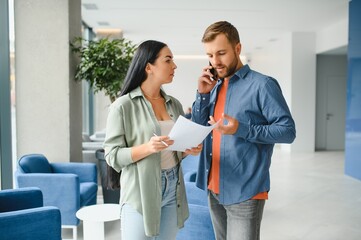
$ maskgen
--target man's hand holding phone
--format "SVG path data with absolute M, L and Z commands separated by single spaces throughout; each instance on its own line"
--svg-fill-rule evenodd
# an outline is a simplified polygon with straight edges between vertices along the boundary
M 210 62 L 208 67 L 203 68 L 203 72 L 201 77 L 199 77 L 198 82 L 198 92 L 202 94 L 209 93 L 217 83 L 217 76 L 216 71 L 211 64 Z
M 211 81 L 216 81 L 217 79 L 217 74 L 215 69 L 211 64 L 209 61 L 209 65 L 211 68 L 210 67 L 209 72 L 213 75 L 211 76 L 210 77 Z

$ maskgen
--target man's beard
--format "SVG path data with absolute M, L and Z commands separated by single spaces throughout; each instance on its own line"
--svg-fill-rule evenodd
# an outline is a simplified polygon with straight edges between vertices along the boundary
M 232 63 L 228 66 L 226 67 L 227 71 L 225 75 L 223 76 L 219 76 L 220 78 L 224 78 L 232 76 L 237 70 L 237 65 L 238 63 L 236 54 L 234 51 L 234 59 Z

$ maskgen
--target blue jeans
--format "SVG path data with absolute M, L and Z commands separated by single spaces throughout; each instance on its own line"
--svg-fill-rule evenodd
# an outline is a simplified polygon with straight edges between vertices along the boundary
M 237 204 L 227 205 L 223 205 L 219 203 L 217 195 L 209 191 L 208 197 L 211 216 L 212 222 L 214 229 L 215 235 L 217 240 L 260 240 L 260 228 L 265 202 L 265 200 L 248 200 Z
M 176 191 L 177 184 L 178 178 L 178 166 L 166 170 L 162 170 L 162 197 L 161 210 L 160 233 L 157 237 L 147 237 L 145 234 L 143 219 L 141 214 L 137 211 L 129 204 L 123 204 L 121 212 L 121 240 L 172 240 L 176 239 L 177 231 L 178 233 L 177 218 Z

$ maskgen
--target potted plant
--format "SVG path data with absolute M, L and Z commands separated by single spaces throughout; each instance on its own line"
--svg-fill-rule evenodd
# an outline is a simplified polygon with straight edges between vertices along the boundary
M 129 40 L 123 39 L 113 39 L 105 38 L 95 41 L 93 40 L 87 41 L 81 38 L 75 38 L 75 40 L 70 44 L 72 52 L 79 55 L 80 61 L 76 69 L 75 80 L 80 81 L 85 80 L 89 83 L 95 93 L 102 91 L 108 96 L 112 102 L 118 97 L 125 77 L 137 46 Z
M 95 41 L 93 40 L 87 41 L 82 38 L 75 38 L 73 42 L 70 43 L 71 50 L 80 57 L 80 61 L 76 68 L 75 77 L 76 81 L 87 81 L 95 93 L 102 91 L 109 97 L 111 102 L 114 102 L 119 95 L 128 69 L 137 46 L 130 41 L 123 38 L 121 39 L 113 39 L 105 38 Z M 96 151 L 96 157 L 99 161 L 99 165 L 104 201 L 104 203 L 119 203 L 120 189 L 109 188 L 108 181 L 108 170 L 116 171 L 109 168 L 104 158 L 104 149 L 100 149 Z

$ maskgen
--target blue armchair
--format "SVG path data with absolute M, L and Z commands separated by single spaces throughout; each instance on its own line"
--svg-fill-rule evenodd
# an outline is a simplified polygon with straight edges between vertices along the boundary
M 199 155 L 195 156 L 191 155 L 187 155 L 181 162 L 182 168 L 183 173 L 185 174 L 189 172 L 193 172 L 198 170 L 199 160 Z
M 214 240 L 215 238 L 209 210 L 208 203 L 207 192 L 200 189 L 196 186 L 194 182 L 185 182 L 185 186 L 186 190 L 190 215 L 185 224 L 184 228 L 179 231 L 177 235 L 177 240 Z
M 97 185 L 97 172 L 96 165 L 92 163 L 50 163 L 44 155 L 40 154 L 29 154 L 21 157 L 18 162 L 18 167 L 16 173 L 16 183 L 20 188 L 27 187 L 39 187 L 43 193 L 44 199 L 44 206 L 55 206 L 59 208 L 61 213 L 61 222 L 63 228 L 73 228 L 73 239 L 77 239 L 77 226 L 80 220 L 76 217 L 76 213 L 81 207 L 96 204 L 98 186 Z
M 181 163 L 183 173 L 185 182 L 195 182 L 198 168 L 199 160 L 199 155 L 195 156 L 191 155 L 189 155 L 183 159 Z
M 5 240 L 12 240 L 16 239 L 29 240 L 61 240 L 61 217 L 59 209 L 51 206 L 43 207 L 43 197 L 40 188 L 32 188 L 12 189 L 0 191 L 0 239 Z

